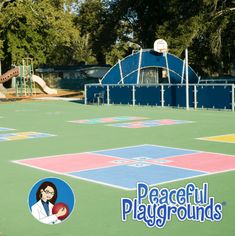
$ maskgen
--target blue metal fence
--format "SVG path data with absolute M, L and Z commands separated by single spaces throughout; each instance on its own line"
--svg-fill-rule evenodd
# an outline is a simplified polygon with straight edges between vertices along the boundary
M 93 103 L 116 104 L 146 105 L 155 106 L 159 106 L 182 107 L 186 107 L 186 85 L 182 84 L 174 85 L 176 84 L 140 85 L 111 85 L 93 84 L 89 84 L 85 86 L 85 104 Z M 188 89 L 189 101 L 189 107 L 194 108 L 224 109 L 230 109 L 234 111 L 235 105 L 235 85 L 227 84 L 203 84 L 205 85 L 197 84 L 189 85 Z
M 186 107 L 186 89 L 185 85 L 173 85 L 175 86 L 169 85 L 167 85 L 163 87 L 164 89 L 165 90 L 161 92 L 164 92 L 164 106 L 179 107 Z M 189 86 L 189 107 L 194 107 L 194 88 L 193 86 Z
M 103 86 L 91 84 L 92 85 L 89 84 L 85 85 L 86 102 L 89 103 L 107 103 L 107 86 Z
M 132 91 L 133 86 L 127 86 L 129 85 L 123 86 L 119 85 L 121 86 L 110 86 L 109 89 L 109 99 L 110 99 L 109 103 L 112 104 L 133 104 L 133 100 Z
M 207 86 L 199 85 L 197 87 L 197 107 L 200 108 L 207 108 L 226 109 L 232 109 L 232 98 L 232 88 L 234 86 L 223 85 L 225 86 L 217 85 Z
M 135 98 L 135 104 L 138 105 L 145 105 L 160 106 L 161 104 L 161 86 L 133 86 L 133 89 L 135 89 L 135 94 L 134 92 Z

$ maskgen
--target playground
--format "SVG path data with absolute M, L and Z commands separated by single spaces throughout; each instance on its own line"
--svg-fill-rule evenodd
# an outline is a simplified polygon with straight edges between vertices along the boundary
M 2 194 L 1 201 L 0 236 L 17 235 L 72 235 L 168 235 L 185 236 L 189 234 L 193 236 L 204 235 L 212 236 L 223 235 L 230 236 L 234 235 L 235 185 L 233 179 L 235 175 L 235 159 L 234 84 L 216 84 L 204 85 L 200 78 L 188 64 L 186 52 L 184 60 L 166 52 L 168 48 L 164 47 L 141 50 L 117 62 L 103 77 L 98 84 L 87 84 L 84 89 L 84 100 L 73 97 L 67 98 L 57 96 L 57 90 L 48 87 L 43 79 L 33 73 L 32 62 L 29 60 L 1 75 L 0 82 L 3 83 L 13 78 L 15 79 L 15 97 L 28 96 L 28 100 L 0 103 L 0 143 L 1 157 L 0 161 Z M 128 216 L 123 220 L 121 199 L 129 198 L 135 199 L 138 194 L 137 183 L 145 183 L 150 189 L 155 187 L 174 192 L 190 184 L 199 188 L 208 186 L 208 196 L 221 206 L 221 220 L 192 220 L 192 217 L 182 221 L 173 214 L 164 227 L 149 227 L 140 220 L 135 220 L 138 212 Z M 57 226 L 49 226 L 36 221 L 32 216 L 28 198 L 35 183 L 45 178 L 58 178 L 67 182 L 73 191 L 75 199 L 74 208 L 68 219 Z M 46 95 L 40 99 L 33 95 L 36 82 Z M 55 194 L 47 190 L 47 194 Z
M 14 95 L 16 97 L 29 96 L 36 95 L 36 85 L 43 93 L 51 95 L 55 95 L 57 94 L 57 90 L 56 89 L 52 89 L 47 86 L 44 80 L 40 77 L 34 74 L 33 61 L 33 59 L 29 58 L 24 58 L 26 59 L 22 59 L 22 64 L 11 69 L 6 72 L 2 75 L 0 75 L 0 98 L 6 98 L 6 94 L 8 94 L 9 93 L 5 87 L 4 88 L 3 84 L 13 79 L 12 83 L 12 87 L 15 88 Z

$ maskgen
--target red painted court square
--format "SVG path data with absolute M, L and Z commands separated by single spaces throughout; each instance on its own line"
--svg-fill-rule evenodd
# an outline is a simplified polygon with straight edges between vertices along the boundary
M 173 120 L 167 119 L 162 119 L 164 120 L 159 120 L 159 122 L 158 123 L 162 125 L 171 125 L 177 123 Z
M 55 156 L 52 156 L 40 158 L 30 159 L 18 161 L 19 163 L 29 165 L 33 167 L 34 167 L 51 171 L 64 173 L 65 172 L 69 172 L 89 170 L 93 169 L 109 167 L 117 166 L 118 165 L 133 163 L 135 161 L 129 160 L 124 160 L 121 158 L 107 156 L 99 155 L 101 154 L 87 153 L 81 153 L 79 154 L 71 154 Z
M 235 156 L 231 156 L 222 154 L 210 153 L 202 152 L 204 153 L 199 153 L 189 154 L 181 156 L 177 156 L 166 158 L 167 162 L 162 162 L 161 165 L 169 166 L 174 167 L 179 167 L 194 170 L 198 170 L 207 172 L 212 173 L 220 172 L 222 171 L 235 170 Z M 150 162 L 154 162 L 152 161 L 147 161 Z

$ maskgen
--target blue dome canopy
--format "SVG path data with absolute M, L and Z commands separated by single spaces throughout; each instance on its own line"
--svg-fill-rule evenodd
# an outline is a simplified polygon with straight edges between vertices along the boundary
M 101 84 L 140 84 L 144 81 L 140 79 L 143 75 L 144 71 L 151 70 L 163 70 L 167 73 L 167 77 L 168 83 L 176 84 L 181 83 L 185 83 L 185 73 L 186 69 L 185 66 L 185 62 L 181 59 L 174 55 L 169 53 L 163 54 L 165 53 L 159 53 L 151 49 L 143 49 L 124 58 L 114 65 L 104 76 L 101 81 Z M 188 70 L 188 79 L 189 83 L 198 83 L 199 79 L 198 75 L 194 71 L 189 65 Z

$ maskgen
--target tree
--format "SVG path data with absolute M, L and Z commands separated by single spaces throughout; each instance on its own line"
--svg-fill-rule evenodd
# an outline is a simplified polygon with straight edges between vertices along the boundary
M 71 11 L 73 1 L 53 0 L 40 0 L 34 1 L 28 0 L 26 1 L 7 1 L 2 6 L 0 16 L 1 25 L 0 38 L 0 49 L 1 51 L 0 56 L 2 56 L 5 67 L 5 69 L 9 69 L 12 63 L 19 64 L 22 62 L 22 58 L 29 57 L 33 58 L 36 66 L 40 64 L 68 64 L 77 63 L 83 60 L 87 60 L 88 56 L 84 59 L 84 52 L 82 55 L 80 48 L 75 44 L 87 40 L 80 36 L 79 30 L 74 26 L 73 15 Z M 89 52 L 89 47 L 86 51 Z M 87 45 L 82 44 L 86 47 Z
M 36 65 L 41 64 L 73 64 L 81 62 L 105 64 L 106 62 L 113 64 L 119 59 L 131 52 L 130 42 L 134 45 L 138 44 L 143 48 L 152 48 L 155 40 L 159 38 L 165 39 L 168 43 L 170 52 L 179 56 L 183 57 L 185 48 L 189 48 L 190 62 L 199 74 L 228 73 L 234 65 L 235 56 L 234 27 L 235 21 L 234 17 L 235 13 L 234 0 L 171 0 L 167 1 L 157 0 L 84 0 L 80 1 L 70 0 L 3 0 L 0 4 L 0 56 L 9 69 L 11 63 L 20 64 L 22 57 L 33 57 Z
M 217 75 L 230 74 L 232 68 L 235 64 L 235 43 L 234 39 L 235 33 L 235 12 L 234 1 L 224 1 L 216 0 L 212 2 L 204 0 L 204 2 L 207 9 L 204 10 L 204 15 L 203 20 L 204 26 L 199 35 L 195 39 L 191 46 L 191 50 L 193 51 L 192 60 L 200 74 L 210 75 L 214 74 Z
M 105 20 L 107 25 L 108 23 L 106 20 L 107 13 L 105 9 L 101 0 L 86 0 L 81 4 L 79 8 L 77 18 L 76 16 L 75 22 L 76 26 L 81 30 L 81 35 L 84 36 L 89 35 L 89 44 L 91 49 L 95 56 L 98 63 L 101 64 L 105 64 L 105 47 L 107 38 L 102 38 L 104 27 Z M 105 37 L 109 35 L 104 36 Z
M 234 4 L 234 0 L 189 0 L 185 1 L 179 0 L 171 0 L 167 1 L 153 0 L 146 1 L 146 0 L 117 0 L 112 3 L 121 11 L 117 11 L 119 18 L 130 22 L 133 33 L 133 40 L 145 48 L 152 48 L 156 38 L 164 38 L 168 43 L 171 52 L 179 56 L 183 56 L 185 48 L 189 48 L 191 63 L 195 65 L 196 70 L 203 74 L 211 74 L 215 72 L 223 73 L 227 73 L 232 64 L 234 65 L 234 54 L 235 50 L 234 41 L 234 17 L 235 11 Z

